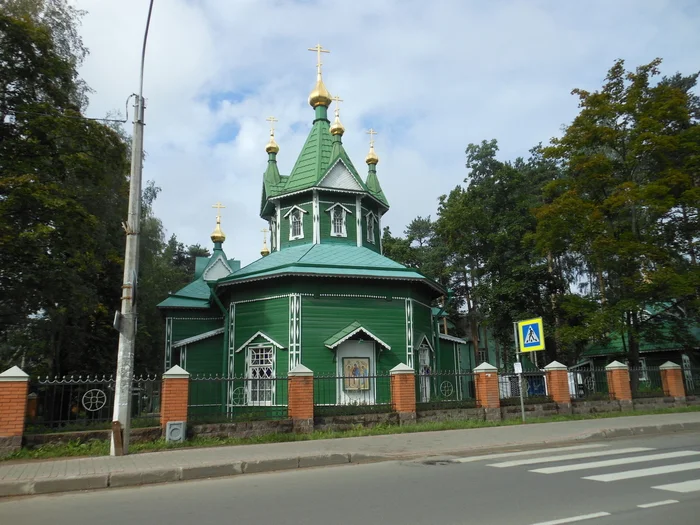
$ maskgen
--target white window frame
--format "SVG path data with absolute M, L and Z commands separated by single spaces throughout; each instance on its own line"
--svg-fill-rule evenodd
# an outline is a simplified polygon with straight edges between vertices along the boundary
M 351 211 L 343 205 L 339 203 L 336 203 L 330 207 L 326 209 L 326 212 L 329 213 L 330 221 L 330 237 L 347 237 L 347 218 L 348 214 L 352 214 L 352 211 Z M 336 232 L 335 227 L 335 215 L 338 209 L 340 209 L 342 220 L 342 227 L 340 232 Z
M 376 232 L 375 225 L 378 221 L 376 217 L 372 211 L 366 215 L 367 223 L 366 238 L 367 242 L 372 244 L 376 244 Z
M 276 217 L 272 217 L 269 222 L 270 228 L 270 237 L 271 251 L 277 251 L 277 222 Z
M 246 347 L 246 380 L 245 385 L 246 405 L 251 406 L 271 406 L 275 405 L 276 392 L 276 350 L 274 345 L 266 344 L 257 344 Z M 264 384 L 266 380 L 260 378 L 260 371 L 269 369 L 268 381 L 269 385 Z M 264 396 L 264 399 L 260 400 L 260 393 L 265 393 L 269 391 L 269 396 Z M 265 354 L 267 352 L 269 364 L 264 362 Z M 263 354 L 262 359 L 255 354 Z

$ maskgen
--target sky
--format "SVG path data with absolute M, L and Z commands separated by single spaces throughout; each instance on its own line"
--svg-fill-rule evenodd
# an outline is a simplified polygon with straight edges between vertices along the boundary
M 323 56 L 324 81 L 331 94 L 341 96 L 341 119 L 347 131 L 342 140 L 355 166 L 365 176 L 369 127 L 376 129 L 375 148 L 379 157 L 378 176 L 392 208 L 382 221 L 397 236 L 415 216 L 436 216 L 438 198 L 462 183 L 467 174 L 464 152 L 468 144 L 497 138 L 501 161 L 527 156 L 531 147 L 557 137 L 578 112 L 574 88 L 597 90 L 616 59 L 623 58 L 630 69 L 661 56 L 663 75 L 700 71 L 700 0 L 612 0 L 577 2 L 526 0 L 155 0 L 147 45 L 144 84 L 146 102 L 143 180 L 162 188 L 153 208 L 168 232 L 184 243 L 213 247 L 209 237 L 215 225 L 214 203 L 222 201 L 222 229 L 226 232 L 225 252 L 245 265 L 259 258 L 265 222 L 258 217 L 263 175 L 267 163 L 268 116 L 275 116 L 280 173 L 289 174 L 311 126 L 314 114 L 306 99 L 315 83 L 316 55 L 307 49 L 319 43 L 331 52 Z M 124 109 L 127 97 L 138 90 L 140 57 L 149 0 L 72 0 L 77 7 L 86 11 L 80 32 L 90 53 L 79 72 L 93 90 L 87 114 L 96 118 Z

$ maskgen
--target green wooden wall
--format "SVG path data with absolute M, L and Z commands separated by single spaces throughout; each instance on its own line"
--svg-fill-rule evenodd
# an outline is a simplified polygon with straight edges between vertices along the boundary
M 297 206 L 308 213 L 303 214 L 303 224 L 304 238 L 293 240 L 289 239 L 290 235 L 291 223 L 290 216 L 284 219 L 284 215 L 292 208 L 292 205 L 281 208 L 281 221 L 280 244 L 282 248 L 303 244 L 307 244 L 313 241 L 313 203 L 309 201 L 307 196 L 306 201 Z

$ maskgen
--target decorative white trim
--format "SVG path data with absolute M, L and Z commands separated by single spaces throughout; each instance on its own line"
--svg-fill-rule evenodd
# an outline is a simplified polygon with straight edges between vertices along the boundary
M 203 333 L 184 339 L 178 341 L 172 344 L 172 348 L 177 348 L 200 341 L 223 333 L 225 328 L 219 328 Z
M 362 246 L 362 226 L 361 222 L 362 208 L 361 204 L 362 200 L 362 197 L 358 195 L 356 198 L 356 228 L 357 246 L 360 247 Z
M 375 226 L 378 222 L 376 215 L 371 211 L 370 211 L 365 215 L 367 224 L 366 233 L 366 238 L 367 242 L 376 245 L 375 239 L 376 235 L 376 231 Z
M 329 187 L 323 187 L 321 188 L 325 192 L 332 192 L 356 195 L 370 199 L 383 208 L 388 209 L 387 206 L 378 199 L 372 195 L 367 193 L 363 190 L 359 191 L 341 189 Z M 295 191 L 277 196 L 277 201 L 281 198 L 286 198 L 300 194 L 308 192 L 309 188 L 304 189 Z
M 301 363 L 301 354 L 302 350 L 301 345 L 301 294 L 290 294 L 289 299 L 289 360 L 288 371 Z
M 286 219 L 294 210 L 298 210 L 305 214 L 309 214 L 310 213 L 306 210 L 305 210 L 298 205 L 293 205 L 289 210 L 289 211 L 282 217 Z
M 383 215 L 381 211 L 379 211 L 378 214 L 378 222 L 379 236 L 379 240 L 380 254 L 384 255 L 383 254 L 383 235 L 381 223 L 382 215 Z
M 319 196 L 317 190 L 313 190 L 313 207 L 312 205 L 313 213 L 313 244 L 320 244 L 320 217 Z
M 227 276 L 234 272 L 222 255 L 218 255 L 215 261 L 206 268 L 201 277 L 206 281 L 210 281 L 217 280 Z M 210 277 L 209 277 L 212 273 L 215 274 Z
M 229 330 L 228 353 L 228 377 L 235 377 L 235 329 L 236 307 L 236 303 L 231 303 L 229 307 Z
M 413 317 L 412 300 L 407 298 L 405 301 L 406 323 L 406 363 L 409 367 L 414 368 L 413 341 Z
M 213 320 L 223 320 L 223 317 L 187 317 L 189 318 L 174 317 L 173 320 L 184 321 L 194 321 Z
M 256 338 L 260 337 L 264 339 L 274 346 L 279 349 L 284 349 L 284 346 L 277 342 L 275 340 L 268 336 L 262 331 L 258 331 L 234 351 L 237 353 L 249 346 Z M 262 346 L 268 346 L 267 344 Z
M 352 214 L 353 212 L 346 207 L 340 203 L 336 203 L 331 206 L 324 211 L 329 213 L 330 225 L 330 235 L 333 237 L 347 237 L 347 215 L 348 213 Z M 339 207 L 340 207 L 342 211 L 341 215 L 342 221 L 342 227 L 340 233 L 335 233 L 335 227 L 334 210 Z
M 430 342 L 430 338 L 427 337 L 427 334 L 423 333 L 422 333 L 417 345 L 416 345 L 419 349 L 422 345 L 424 340 L 427 344 L 427 345 L 432 353 L 435 354 L 435 350 L 432 343 Z
M 363 191 L 362 185 L 357 181 L 352 173 L 342 159 L 338 158 L 334 164 L 327 170 L 325 174 L 317 184 L 317 187 L 326 188 L 335 188 L 353 191 Z M 340 165 L 343 167 L 338 167 Z
M 165 334 L 165 358 L 164 369 L 166 370 L 170 368 L 172 363 L 172 345 L 173 323 L 173 317 L 166 317 Z
M 276 231 L 276 251 L 280 251 L 281 235 L 281 209 L 279 200 L 276 200 L 274 204 L 275 204 L 277 226 Z
M 355 335 L 360 332 L 364 332 L 374 340 L 384 347 L 388 350 L 391 350 L 391 346 L 387 344 L 382 340 L 364 327 L 360 326 L 360 327 L 334 343 L 333 345 L 324 345 L 328 348 L 332 350 Z

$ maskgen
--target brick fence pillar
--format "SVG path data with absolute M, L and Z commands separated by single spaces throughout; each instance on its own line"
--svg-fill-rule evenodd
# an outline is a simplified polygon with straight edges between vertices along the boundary
M 400 425 L 411 423 L 416 421 L 416 400 L 415 371 L 410 367 L 405 364 L 401 363 L 390 370 L 390 384 L 392 408 L 398 415 Z
M 486 409 L 500 409 L 500 398 L 498 376 L 498 371 L 496 367 L 488 363 L 484 362 L 473 370 L 475 375 L 476 397 L 477 406 Z
M 566 366 L 556 361 L 554 361 L 544 368 L 546 375 L 548 393 L 554 402 L 558 403 L 560 411 L 570 411 L 571 407 L 571 396 L 569 388 L 568 374 L 568 370 Z
M 632 399 L 629 372 L 628 366 L 618 361 L 614 361 L 606 366 L 606 372 L 610 399 L 631 403 Z
M 29 376 L 19 368 L 15 366 L 0 374 L 0 457 L 13 452 L 21 448 L 25 422 L 29 381 Z
M 161 398 L 160 421 L 161 426 L 164 432 L 168 422 L 186 422 L 188 414 L 189 384 L 190 374 L 178 365 L 176 365 L 163 374 Z
M 314 385 L 313 372 L 307 367 L 301 364 L 297 364 L 288 374 L 288 415 L 292 419 L 294 431 L 298 433 L 309 433 L 313 431 L 314 425 Z
M 664 395 L 669 397 L 685 399 L 686 396 L 681 366 L 669 361 L 668 361 L 659 367 Z

